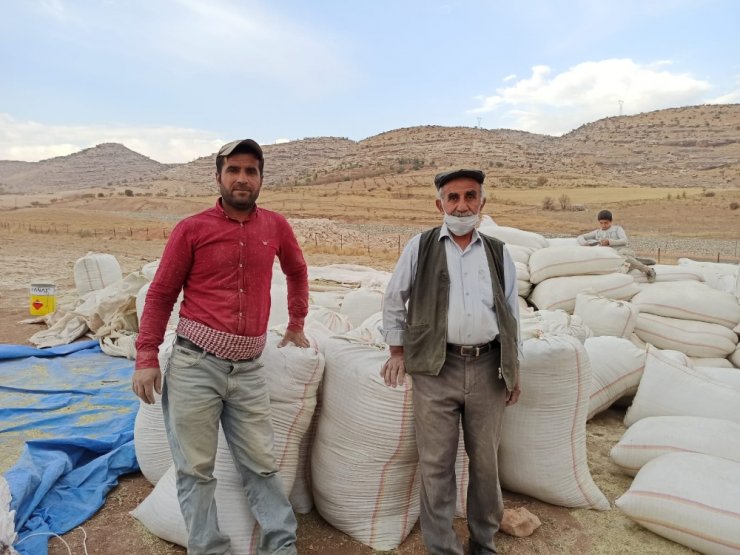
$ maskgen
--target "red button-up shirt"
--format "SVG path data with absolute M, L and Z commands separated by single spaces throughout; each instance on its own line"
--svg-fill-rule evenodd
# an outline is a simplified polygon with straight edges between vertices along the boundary
M 282 215 L 257 207 L 247 221 L 240 222 L 228 217 L 223 210 L 220 197 L 214 207 L 182 220 L 174 229 L 167 243 L 156 274 L 148 291 L 136 344 L 137 350 L 136 368 L 159 368 L 158 352 L 173 305 L 182 288 L 184 296 L 180 309 L 180 316 L 221 332 L 240 336 L 259 337 L 266 333 L 271 303 L 270 294 L 273 264 L 276 255 L 287 282 L 289 322 L 288 328 L 294 331 L 301 330 L 308 310 L 307 266 L 291 227 Z

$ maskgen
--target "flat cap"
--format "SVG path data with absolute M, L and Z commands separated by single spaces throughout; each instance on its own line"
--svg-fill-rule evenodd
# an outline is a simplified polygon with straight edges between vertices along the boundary
M 228 143 L 221 147 L 216 156 L 228 156 L 239 147 L 240 150 L 249 151 L 255 154 L 259 160 L 263 160 L 264 158 L 262 150 L 259 144 L 255 141 L 251 139 L 246 139 L 242 140 L 236 140 Z
M 462 169 L 439 173 L 435 176 L 434 183 L 437 189 L 439 189 L 447 183 L 452 180 L 465 177 L 470 178 L 481 184 L 484 182 L 485 174 L 482 170 Z

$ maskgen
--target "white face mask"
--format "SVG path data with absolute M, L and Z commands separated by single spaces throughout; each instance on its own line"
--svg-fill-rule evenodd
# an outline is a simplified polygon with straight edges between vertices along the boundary
M 459 236 L 465 235 L 473 231 L 480 221 L 480 214 L 476 214 L 467 216 L 455 216 L 444 213 L 444 222 L 449 231 L 454 235 Z

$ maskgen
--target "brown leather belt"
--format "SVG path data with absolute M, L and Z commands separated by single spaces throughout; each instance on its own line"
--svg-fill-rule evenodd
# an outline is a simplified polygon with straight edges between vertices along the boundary
M 488 343 L 477 345 L 460 345 L 449 343 L 447 343 L 447 350 L 461 356 L 477 357 L 489 352 L 497 345 L 499 340 L 495 339 Z

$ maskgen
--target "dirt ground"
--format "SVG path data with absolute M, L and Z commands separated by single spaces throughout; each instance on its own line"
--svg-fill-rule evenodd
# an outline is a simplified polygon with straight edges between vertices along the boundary
M 41 324 L 17 324 L 28 316 L 28 283 L 49 279 L 58 285 L 60 303 L 70 296 L 74 288 L 72 267 L 77 259 L 90 251 L 115 254 L 126 273 L 139 269 L 143 264 L 159 257 L 163 244 L 162 239 L 39 233 L 0 226 L 0 343 L 28 344 L 28 337 L 45 326 Z M 505 493 L 505 503 L 508 508 L 525 507 L 540 518 L 542 526 L 529 538 L 515 538 L 500 534 L 498 540 L 501 551 L 515 555 L 588 553 L 599 554 L 633 553 L 656 554 L 692 553 L 687 549 L 659 537 L 635 524 L 615 508 L 605 512 L 572 510 L 543 503 L 521 495 Z M 154 537 L 128 513 L 154 489 L 139 473 L 121 477 L 119 484 L 108 496 L 104 507 L 92 518 L 64 536 L 73 553 L 132 555 L 184 553 L 184 549 Z M 631 479 L 620 473 L 608 457 L 609 451 L 623 433 L 623 409 L 609 409 L 588 423 L 588 447 L 589 465 L 594 479 L 612 504 L 629 486 Z M 329 525 L 314 511 L 307 515 L 299 515 L 298 552 L 303 553 L 355 555 L 374 553 L 371 549 L 355 541 Z M 394 257 L 384 256 L 380 259 L 358 255 L 349 257 L 306 249 L 308 264 L 317 265 L 340 261 L 391 269 Z M 391 553 L 405 555 L 425 553 L 417 525 L 403 544 Z M 58 538 L 49 541 L 51 555 L 68 553 L 67 548 Z M 467 540 L 465 521 L 460 520 L 455 523 L 459 535 Z M 0 224 L 9 213 L 0 212 Z

